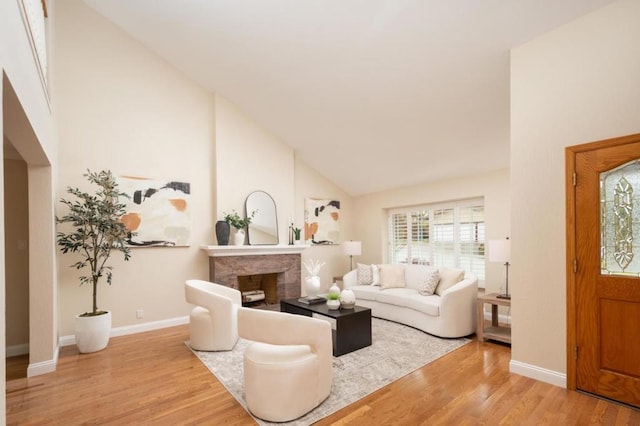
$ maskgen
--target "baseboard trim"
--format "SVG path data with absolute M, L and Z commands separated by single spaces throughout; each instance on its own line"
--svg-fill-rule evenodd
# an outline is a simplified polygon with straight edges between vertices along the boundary
M 546 369 L 533 365 L 511 360 L 509 364 L 510 372 L 538 380 L 547 383 L 567 389 L 567 378 L 566 374 L 551 370 Z
M 59 345 L 54 352 L 54 356 L 53 360 L 49 360 L 37 363 L 29 364 L 27 370 L 27 377 L 31 377 L 48 373 L 54 372 L 56 369 L 59 353 Z
M 112 328 L 110 333 L 110 337 L 114 337 L 121 336 L 149 331 L 171 327 L 186 324 L 189 322 L 189 316 L 182 317 L 179 317 L 162 320 L 143 323 Z M 63 346 L 75 345 L 75 335 L 68 335 L 66 336 L 61 336 L 59 340 L 59 345 Z
M 22 355 L 30 353 L 29 352 L 29 346 L 28 342 L 23 344 L 14 345 L 10 346 L 7 346 L 5 352 L 5 357 L 10 357 Z

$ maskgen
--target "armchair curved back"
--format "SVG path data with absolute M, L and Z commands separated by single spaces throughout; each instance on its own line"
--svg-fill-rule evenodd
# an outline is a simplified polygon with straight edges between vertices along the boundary
M 238 329 L 240 337 L 249 340 L 275 345 L 308 345 L 318 357 L 319 373 L 318 395 L 326 395 L 330 392 L 332 381 L 333 344 L 331 326 L 327 321 L 304 316 L 286 313 L 240 307 L 238 313 Z
M 201 280 L 187 280 L 185 286 L 185 298 L 187 302 L 208 310 L 209 320 L 205 321 L 209 324 L 205 329 L 194 324 L 194 313 L 192 313 L 192 327 L 196 327 L 203 333 L 211 333 L 211 340 L 218 343 L 206 344 L 205 346 L 216 348 L 228 348 L 233 347 L 238 338 L 237 321 L 237 310 L 241 305 L 241 292 L 230 287 Z M 199 316 L 207 315 L 205 311 L 200 310 Z M 194 312 L 199 311 L 197 307 Z

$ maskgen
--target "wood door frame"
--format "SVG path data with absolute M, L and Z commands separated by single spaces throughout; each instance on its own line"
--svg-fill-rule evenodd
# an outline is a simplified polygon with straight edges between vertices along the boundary
M 572 146 L 565 148 L 565 177 L 566 221 L 566 299 L 567 337 L 566 341 L 567 377 L 566 383 L 567 389 L 576 390 L 577 372 L 576 350 L 577 344 L 577 320 L 576 297 L 576 276 L 574 270 L 574 263 L 577 259 L 576 244 L 576 219 L 575 166 L 576 154 L 611 147 L 640 142 L 640 133 Z

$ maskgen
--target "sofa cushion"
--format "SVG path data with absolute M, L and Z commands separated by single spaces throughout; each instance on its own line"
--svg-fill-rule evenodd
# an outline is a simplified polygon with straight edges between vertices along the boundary
M 441 301 L 441 297 L 436 295 L 424 296 L 420 295 L 416 295 L 407 301 L 407 307 L 431 316 L 439 316 L 440 314 L 439 310 Z
M 370 285 L 373 280 L 373 275 L 371 265 L 367 265 L 358 263 L 357 266 L 357 285 Z
M 439 271 L 440 277 L 440 281 L 436 289 L 435 293 L 442 296 L 443 292 L 454 285 L 464 279 L 465 271 L 461 269 L 447 268 L 440 268 Z
M 421 287 L 418 290 L 421 295 L 426 296 L 432 295 L 435 291 L 440 280 L 440 275 L 438 270 L 434 268 L 434 269 L 428 272 Z
M 356 296 L 356 305 L 358 300 L 358 299 L 374 301 L 377 300 L 377 294 L 380 293 L 380 287 L 376 286 L 366 285 L 356 286 L 350 288 Z
M 405 277 L 406 287 L 411 288 L 418 290 L 421 286 L 423 281 L 423 277 L 433 268 L 426 265 L 410 264 L 405 266 Z
M 403 265 L 391 264 L 379 265 L 381 289 L 398 288 L 405 287 L 405 266 Z
M 380 291 L 376 296 L 376 301 L 387 304 L 394 305 L 401 307 L 406 307 L 410 300 L 413 298 L 420 297 L 416 290 L 405 288 L 391 288 L 389 289 Z
M 438 273 L 438 269 L 427 265 L 406 265 L 405 274 L 406 287 L 415 289 L 426 295 L 433 294 L 440 278 Z

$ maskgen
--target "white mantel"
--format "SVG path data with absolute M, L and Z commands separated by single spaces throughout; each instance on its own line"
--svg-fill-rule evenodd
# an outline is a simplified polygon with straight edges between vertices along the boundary
M 300 254 L 306 249 L 310 247 L 309 245 L 244 245 L 240 246 L 230 245 L 225 246 L 213 245 L 203 245 L 199 247 L 206 251 L 209 257 L 236 256 L 263 255 L 286 254 Z

